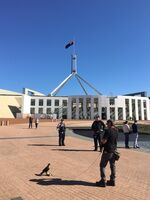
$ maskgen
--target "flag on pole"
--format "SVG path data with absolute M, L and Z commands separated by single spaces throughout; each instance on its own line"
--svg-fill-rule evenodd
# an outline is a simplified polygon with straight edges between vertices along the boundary
M 70 41 L 65 47 L 66 49 L 73 45 L 74 43 L 74 41 Z

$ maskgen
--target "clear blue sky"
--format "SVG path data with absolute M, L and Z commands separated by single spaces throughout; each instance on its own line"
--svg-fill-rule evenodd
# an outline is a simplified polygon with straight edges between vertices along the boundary
M 64 47 L 69 41 L 75 38 L 76 42 L 76 51 L 78 58 L 78 73 L 104 95 L 120 95 L 133 92 L 147 91 L 150 96 L 150 0 L 0 0 L 0 88 L 18 92 L 22 92 L 22 88 L 25 87 L 42 92 L 47 95 L 49 93 L 70 74 L 70 68 L 72 48 L 66 49 Z M 73 78 L 57 95 L 84 94 L 81 89 L 77 81 Z M 87 90 L 92 93 L 88 87 Z

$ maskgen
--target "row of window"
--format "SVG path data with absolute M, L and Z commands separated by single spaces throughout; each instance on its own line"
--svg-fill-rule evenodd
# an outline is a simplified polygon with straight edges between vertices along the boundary
M 31 99 L 31 106 L 35 106 L 37 100 L 38 102 L 38 106 L 43 106 L 44 104 L 44 100 L 43 99 L 39 99 L 35 100 L 36 99 Z M 54 101 L 54 106 L 60 106 L 60 100 L 56 99 Z M 51 99 L 47 99 L 46 101 L 46 105 L 49 106 L 53 105 L 52 104 L 52 103 Z M 67 100 L 62 100 L 62 106 L 67 106 Z

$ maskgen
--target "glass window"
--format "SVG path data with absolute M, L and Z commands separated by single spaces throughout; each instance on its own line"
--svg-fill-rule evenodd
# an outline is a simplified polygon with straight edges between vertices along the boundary
M 56 99 L 55 102 L 55 106 L 59 106 L 59 100 Z
M 30 114 L 35 114 L 35 108 L 30 108 Z
M 62 102 L 62 106 L 67 106 L 67 100 L 63 100 Z
M 123 120 L 123 108 L 122 107 L 118 107 L 118 120 Z
M 115 105 L 115 98 L 114 97 L 110 97 L 109 100 L 109 104 L 111 105 Z
M 59 116 L 59 108 L 55 108 L 54 112 L 57 116 L 58 119 Z
M 102 117 L 100 117 L 104 120 L 107 119 L 107 107 L 102 107 L 101 113 L 102 111 Z
M 144 99 L 143 103 L 143 107 L 146 108 L 146 101 Z
M 114 107 L 110 107 L 110 118 L 111 120 L 115 120 L 115 108 Z
M 39 106 L 43 106 L 43 99 L 39 99 Z
M 51 106 L 51 99 L 47 99 L 47 106 Z
M 35 106 L 35 99 L 31 99 L 31 106 Z
M 51 108 L 47 108 L 47 109 L 46 113 L 49 114 L 51 114 Z
M 43 114 L 43 108 L 39 108 L 39 114 Z

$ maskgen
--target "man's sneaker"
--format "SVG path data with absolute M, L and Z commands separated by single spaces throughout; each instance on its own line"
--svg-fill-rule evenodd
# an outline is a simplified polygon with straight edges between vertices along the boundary
M 108 180 L 107 182 L 107 186 L 115 186 L 115 181 L 113 180 Z
M 101 181 L 96 182 L 96 186 L 102 187 L 106 187 L 106 182 L 103 180 L 99 180 Z

